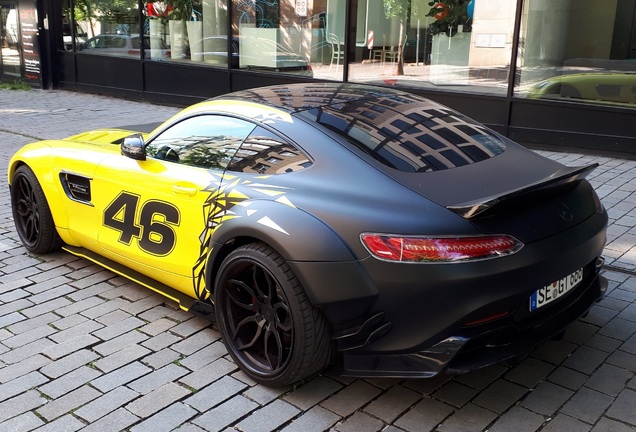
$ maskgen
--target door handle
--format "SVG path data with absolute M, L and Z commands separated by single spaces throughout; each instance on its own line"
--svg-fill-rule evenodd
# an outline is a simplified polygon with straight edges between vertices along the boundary
M 195 196 L 198 190 L 196 186 L 193 184 L 177 184 L 179 185 L 174 185 L 173 184 L 172 189 L 174 193 L 179 194 L 190 196 Z

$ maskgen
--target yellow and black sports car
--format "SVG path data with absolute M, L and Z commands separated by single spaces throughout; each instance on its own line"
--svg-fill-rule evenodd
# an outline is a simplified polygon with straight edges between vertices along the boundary
M 564 330 L 602 296 L 607 283 L 600 274 L 607 221 L 606 212 L 585 176 L 595 167 L 570 168 L 531 152 L 456 112 L 418 96 L 389 89 L 338 83 L 265 87 L 226 95 L 187 108 L 149 133 L 118 129 L 93 131 L 64 139 L 28 144 L 10 160 L 9 179 L 16 229 L 27 250 L 39 254 L 61 248 L 100 264 L 178 302 L 183 309 L 203 314 L 217 323 L 232 359 L 254 380 L 273 386 L 286 385 L 316 373 L 338 358 L 346 375 L 360 376 L 429 377 L 441 372 L 464 372 L 516 356 Z

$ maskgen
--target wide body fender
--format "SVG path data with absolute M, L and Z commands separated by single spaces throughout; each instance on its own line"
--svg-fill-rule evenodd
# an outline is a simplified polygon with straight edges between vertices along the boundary
M 218 225 L 212 236 L 212 250 L 208 259 L 207 274 L 208 286 L 213 286 L 217 272 L 233 240 L 249 238 L 266 243 L 286 260 L 303 286 L 312 304 L 321 307 L 325 312 L 329 321 L 337 326 L 361 317 L 378 294 L 359 260 L 340 236 L 324 223 L 305 211 L 288 205 L 272 201 L 256 200 L 245 201 L 232 208 L 232 212 Z M 342 306 L 347 306 L 345 314 Z

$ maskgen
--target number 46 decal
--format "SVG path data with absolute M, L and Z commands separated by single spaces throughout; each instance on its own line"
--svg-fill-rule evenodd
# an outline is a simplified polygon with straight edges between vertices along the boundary
M 178 209 L 173 205 L 165 202 L 149 200 L 144 202 L 139 209 L 139 196 L 126 192 L 121 192 L 105 210 L 103 222 L 104 226 L 108 227 L 120 232 L 119 242 L 129 246 L 133 238 L 137 238 L 140 249 L 151 254 L 161 256 L 169 254 L 174 248 L 176 241 L 176 235 L 172 226 L 178 226 L 180 222 L 180 215 Z

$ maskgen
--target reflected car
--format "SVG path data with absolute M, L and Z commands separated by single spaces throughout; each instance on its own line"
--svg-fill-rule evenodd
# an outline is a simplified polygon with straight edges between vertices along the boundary
M 78 51 L 89 54 L 107 55 L 139 58 L 141 46 L 140 40 L 143 40 L 144 56 L 145 59 L 168 59 L 171 55 L 170 48 L 162 38 L 145 35 L 141 39 L 138 34 L 126 35 L 128 34 L 101 34 L 87 40 L 78 46 Z
M 549 78 L 538 83 L 531 87 L 528 93 L 529 98 L 562 98 L 579 99 L 587 101 L 593 101 L 608 102 L 620 104 L 636 104 L 636 72 L 632 73 L 576 73 Z
M 249 70 L 256 70 L 295 74 L 309 77 L 313 77 L 313 71 L 310 64 L 306 58 L 289 50 L 280 44 L 264 38 L 245 38 L 233 37 L 231 46 L 232 52 L 230 66 L 235 69 L 242 68 Z M 227 55 L 228 49 L 226 36 L 220 35 L 203 38 L 202 51 L 194 51 L 195 44 L 190 44 L 191 55 L 202 55 L 206 61 L 215 61 L 222 64 L 227 64 Z M 240 43 L 249 43 L 259 55 L 248 55 L 240 53 Z
M 441 373 L 461 373 L 513 358 L 560 334 L 602 297 L 608 283 L 601 274 L 608 216 L 586 176 L 597 166 L 568 167 L 526 149 L 460 113 L 419 96 L 387 88 L 339 83 L 307 83 L 254 89 L 225 95 L 188 107 L 153 130 L 104 129 L 26 145 L 11 158 L 7 172 L 16 231 L 28 252 L 42 254 L 60 249 L 85 258 L 166 296 L 184 310 L 203 315 L 216 323 L 232 359 L 251 379 L 269 386 L 286 386 L 315 374 L 337 361 L 348 376 L 426 378 Z

